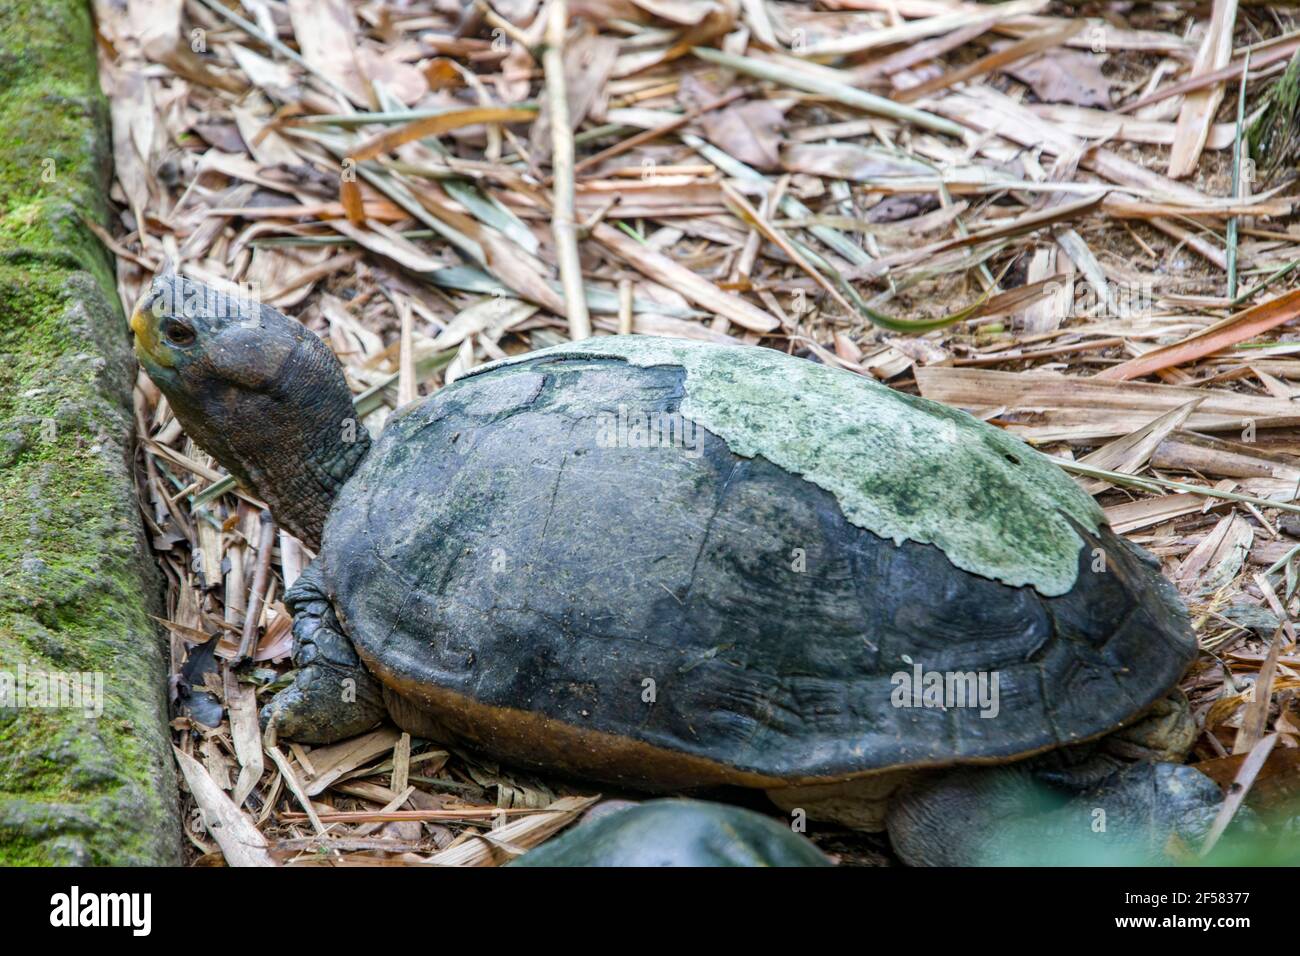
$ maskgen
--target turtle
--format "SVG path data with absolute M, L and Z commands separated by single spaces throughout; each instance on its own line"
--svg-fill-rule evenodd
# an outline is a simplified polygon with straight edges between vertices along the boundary
M 907 863 L 977 859 L 997 823 L 1028 812 L 1046 789 L 1055 805 L 1084 793 L 1130 805 L 1124 788 L 1155 786 L 1176 809 L 1161 820 L 1214 812 L 1205 787 L 1173 786 L 1179 775 L 1124 782 L 1128 763 L 1183 763 L 1197 732 L 1177 684 L 1198 650 L 1186 609 L 1154 558 L 1112 531 L 1098 505 L 1051 460 L 1011 434 L 967 414 L 830 365 L 756 345 L 616 334 L 552 346 L 483 365 L 392 413 L 375 439 L 360 422 L 340 362 L 316 334 L 271 307 L 173 273 L 156 276 L 131 316 L 137 356 L 187 432 L 316 556 L 283 596 L 293 620 L 295 678 L 261 712 L 279 736 L 311 744 L 333 743 L 390 719 L 405 731 L 521 768 L 648 793 L 705 793 L 722 786 L 763 790 L 782 810 L 859 829 L 888 832 Z
M 754 810 L 713 802 L 680 798 L 621 804 L 594 816 L 604 806 L 598 805 L 576 827 L 515 859 L 508 865 L 530 867 L 826 867 L 831 861 L 809 840 Z

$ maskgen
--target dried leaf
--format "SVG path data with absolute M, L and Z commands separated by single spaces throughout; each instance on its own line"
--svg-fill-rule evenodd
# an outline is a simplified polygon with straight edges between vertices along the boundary
M 771 100 L 750 100 L 745 102 L 735 103 L 721 110 L 705 114 L 698 121 L 706 139 L 742 162 L 761 170 L 770 171 L 780 168 L 780 147 L 785 126 L 784 110 Z
M 1111 106 L 1110 81 L 1102 72 L 1101 65 L 1105 59 L 1102 55 L 1058 50 L 1025 63 L 1004 67 L 1005 71 L 1030 87 L 1041 101 L 1048 103 L 1066 103 L 1084 107 L 1107 107 Z

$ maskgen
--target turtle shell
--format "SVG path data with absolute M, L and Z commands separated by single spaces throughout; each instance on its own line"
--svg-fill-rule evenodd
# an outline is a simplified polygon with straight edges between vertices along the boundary
M 318 561 L 338 615 L 366 665 L 386 684 L 394 718 L 413 732 L 477 749 L 515 763 L 651 789 L 723 783 L 766 786 L 842 779 L 886 769 L 1007 760 L 1104 734 L 1136 716 L 1175 683 L 1195 653 L 1186 612 L 1151 560 L 1108 530 L 1088 495 L 1028 446 L 964 414 L 895 392 L 852 374 L 764 350 L 654 341 L 644 353 L 638 343 L 569 346 L 480 370 L 395 415 L 330 512 Z M 935 674 L 973 699 L 928 694 Z M 778 394 L 792 380 L 796 391 L 767 406 L 753 394 Z M 790 436 L 820 427 L 816 441 L 800 445 Z M 977 680 L 993 694 L 976 706 Z M 793 427 L 781 406 L 800 405 Z
M 716 803 L 678 799 L 658 800 L 623 808 L 584 823 L 514 860 L 510 865 L 531 867 L 826 867 L 831 863 L 812 842 L 770 818 L 747 809 Z

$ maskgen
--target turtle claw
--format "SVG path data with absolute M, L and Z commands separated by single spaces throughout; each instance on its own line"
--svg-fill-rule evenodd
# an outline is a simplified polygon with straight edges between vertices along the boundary
M 378 684 L 362 670 L 349 675 L 330 667 L 312 665 L 296 671 L 293 684 L 276 694 L 261 710 L 261 723 L 264 728 L 274 724 L 278 737 L 311 744 L 328 744 L 363 733 L 381 722 L 386 713 Z
M 264 729 L 274 724 L 277 736 L 304 743 L 327 744 L 373 729 L 386 715 L 381 685 L 366 671 L 347 637 L 342 632 L 330 602 L 321 591 L 314 569 L 308 569 L 285 595 L 285 603 L 294 615 L 293 634 L 294 638 L 293 661 L 297 668 L 293 684 L 279 692 L 260 712 Z

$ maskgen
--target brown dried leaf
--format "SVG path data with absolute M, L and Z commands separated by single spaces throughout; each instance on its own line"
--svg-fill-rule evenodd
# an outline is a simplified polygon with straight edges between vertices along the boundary
M 883 178 L 927 176 L 933 175 L 933 168 L 882 148 L 850 143 L 808 143 L 786 145 L 781 151 L 781 168 L 788 171 L 848 180 L 856 182 L 873 183 Z
M 287 0 L 289 16 L 303 58 L 310 66 L 342 88 L 355 106 L 370 108 L 371 97 L 356 58 L 360 40 L 354 12 L 347 0 Z
M 470 107 L 461 109 L 451 109 L 435 116 L 422 118 L 386 131 L 362 143 L 352 151 L 351 157 L 358 161 L 373 158 L 391 151 L 404 144 L 430 136 L 434 136 L 463 127 L 485 123 L 502 123 L 525 122 L 533 119 L 536 114 L 532 110 L 496 107 Z
M 1111 107 L 1110 81 L 1100 70 L 1105 58 L 1101 55 L 1068 50 L 1060 50 L 1025 63 L 1007 67 L 1005 71 L 1031 88 L 1040 100 L 1050 103 L 1068 103 L 1086 107 Z
M 735 103 L 721 110 L 703 115 L 698 121 L 706 139 L 740 161 L 760 170 L 769 171 L 781 169 L 781 155 L 782 133 L 786 125 L 785 110 L 773 101 L 761 99 Z
M 347 221 L 356 226 L 363 225 L 365 221 L 365 210 L 363 200 L 361 200 L 361 186 L 355 180 L 345 176 L 339 181 L 338 194 L 339 202 L 343 202 L 343 211 L 347 216 Z
M 429 61 L 425 66 L 423 72 L 429 91 L 435 91 L 458 88 L 464 86 L 464 77 L 451 59 L 444 57 L 439 57 Z
M 360 71 L 374 84 L 378 84 L 408 107 L 420 100 L 429 89 L 425 76 L 419 69 L 392 56 L 363 45 L 357 51 L 357 59 Z

